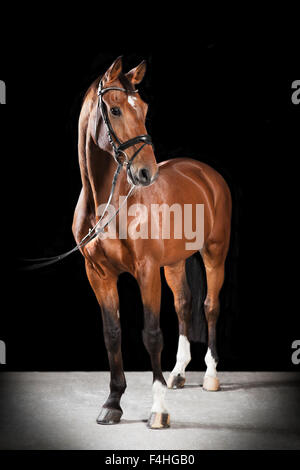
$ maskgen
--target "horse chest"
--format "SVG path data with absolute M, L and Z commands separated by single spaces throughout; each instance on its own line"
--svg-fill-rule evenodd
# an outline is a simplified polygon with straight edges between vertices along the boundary
M 132 255 L 130 251 L 122 241 L 118 239 L 102 239 L 98 238 L 92 242 L 88 245 L 86 250 L 88 254 L 89 259 L 94 263 L 100 266 L 104 271 L 109 270 L 109 271 L 113 270 L 119 273 L 126 271 L 131 272 L 134 265 Z

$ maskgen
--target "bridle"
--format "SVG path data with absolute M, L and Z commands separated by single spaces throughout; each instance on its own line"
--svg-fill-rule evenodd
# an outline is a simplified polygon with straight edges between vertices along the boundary
M 23 259 L 22 261 L 30 263 L 35 263 L 22 268 L 20 270 L 34 270 L 54 264 L 67 257 L 74 252 L 85 246 L 91 241 L 98 236 L 98 234 L 103 233 L 105 229 L 118 214 L 135 188 L 133 183 L 130 189 L 120 206 L 104 225 L 100 227 L 100 224 L 112 199 L 120 171 L 123 165 L 126 165 L 131 181 L 133 182 L 131 167 L 133 161 L 146 144 L 153 146 L 152 139 L 148 134 L 140 135 L 121 143 L 114 131 L 109 119 L 107 109 L 102 97 L 107 92 L 112 90 L 121 91 L 127 93 L 135 93 L 139 90 L 127 90 L 123 88 L 115 87 L 111 87 L 103 88 L 101 79 L 100 81 L 97 93 L 99 98 L 97 103 L 95 127 L 95 141 L 97 134 L 97 130 L 99 122 L 99 108 L 100 108 L 103 120 L 107 128 L 108 138 L 114 152 L 113 156 L 117 164 L 117 167 L 113 178 L 111 190 L 106 206 L 101 216 L 97 222 L 74 248 L 60 255 L 51 257 L 31 259 Z M 135 152 L 129 160 L 125 150 L 138 143 L 144 143 Z M 124 162 L 119 159 L 121 153 L 125 156 Z
M 99 122 L 99 108 L 101 111 L 102 117 L 107 129 L 107 135 L 113 150 L 113 156 L 117 164 L 126 165 L 131 181 L 133 181 L 133 177 L 131 171 L 131 166 L 134 160 L 142 149 L 147 145 L 153 146 L 152 140 L 150 135 L 146 134 L 139 135 L 124 142 L 121 142 L 117 136 L 110 122 L 106 105 L 103 99 L 104 94 L 110 91 L 119 91 L 127 93 L 137 93 L 139 90 L 129 90 L 119 87 L 109 87 L 103 88 L 102 80 L 100 80 L 97 92 L 98 98 L 95 125 L 95 139 L 97 142 L 97 130 Z M 130 160 L 125 151 L 127 149 L 139 143 L 144 143 L 135 152 Z M 123 162 L 119 159 L 121 154 L 125 155 L 125 159 Z

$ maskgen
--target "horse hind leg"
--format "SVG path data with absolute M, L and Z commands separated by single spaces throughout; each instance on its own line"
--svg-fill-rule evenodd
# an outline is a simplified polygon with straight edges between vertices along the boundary
M 167 386 L 172 389 L 177 388 L 183 388 L 185 383 L 185 370 L 191 359 L 190 344 L 188 337 L 189 325 L 191 317 L 192 303 L 191 293 L 187 281 L 185 271 L 185 260 L 173 266 L 166 266 L 164 269 L 166 280 L 174 295 L 174 302 L 179 324 L 179 331 L 178 348 L 176 358 L 176 364 L 171 372 L 167 382 Z
M 216 326 L 219 315 L 220 309 L 219 294 L 224 281 L 224 266 L 225 260 L 224 251 L 221 244 L 214 244 L 207 249 L 203 249 L 202 254 L 206 271 L 207 285 L 207 293 L 204 305 L 204 310 L 208 328 L 208 348 L 205 357 L 205 362 L 207 367 L 204 378 L 203 389 L 207 391 L 216 391 L 220 389 L 219 381 L 217 374 L 218 355 L 216 343 Z
M 147 424 L 150 429 L 157 429 L 168 428 L 170 424 L 170 418 L 165 401 L 165 396 L 167 388 L 166 383 L 161 370 L 161 353 L 163 346 L 163 338 L 160 326 L 160 312 L 161 290 L 161 282 L 159 266 L 153 265 L 149 262 L 144 262 L 138 271 L 136 277 L 139 284 L 144 310 L 144 318 L 143 341 L 146 349 L 150 356 L 153 373 L 153 382 L 152 386 L 153 402 L 149 419 Z

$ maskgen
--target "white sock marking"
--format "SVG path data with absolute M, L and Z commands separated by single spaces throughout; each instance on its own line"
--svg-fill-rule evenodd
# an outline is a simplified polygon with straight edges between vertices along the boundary
M 205 357 L 205 361 L 207 368 L 205 375 L 208 376 L 214 377 L 215 378 L 217 377 L 217 373 L 216 368 L 217 364 L 211 353 L 211 351 L 209 347 L 208 349 Z
M 165 402 L 165 392 L 166 394 L 167 387 L 163 385 L 160 381 L 156 380 L 153 384 L 152 388 L 153 396 L 153 405 L 151 411 L 151 412 L 162 413 L 167 413 Z
M 178 345 L 178 349 L 176 359 L 176 364 L 174 368 L 170 374 L 175 376 L 179 374 L 184 377 L 185 377 L 185 369 L 186 367 L 189 363 L 191 359 L 190 348 L 190 343 L 185 335 L 180 335 L 179 338 Z

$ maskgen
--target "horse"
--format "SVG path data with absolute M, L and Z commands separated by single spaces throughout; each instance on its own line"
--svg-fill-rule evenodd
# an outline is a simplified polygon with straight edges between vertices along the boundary
M 135 86 L 141 83 L 146 71 L 146 61 L 124 74 L 122 68 L 122 57 L 118 57 L 107 70 L 90 85 L 83 99 L 79 120 L 78 135 L 78 150 L 82 187 L 75 211 L 72 228 L 75 240 L 78 245 L 85 235 L 101 220 L 98 209 L 110 198 L 112 207 L 119 208 L 119 197 L 130 193 L 129 199 L 133 205 L 141 205 L 150 210 L 153 205 L 182 206 L 189 205 L 194 209 L 197 204 L 204 207 L 202 240 L 191 249 L 187 247 L 187 238 L 171 235 L 167 237 L 161 236 L 162 220 L 158 219 L 159 237 L 115 237 L 95 236 L 92 241 L 79 248 L 84 258 L 87 277 L 101 309 L 104 339 L 110 367 L 110 392 L 96 421 L 100 424 L 118 424 L 123 413 L 119 402 L 126 388 L 121 349 L 121 332 L 117 283 L 120 273 L 128 272 L 136 279 L 140 290 L 144 313 L 143 342 L 150 356 L 153 375 L 152 391 L 153 403 L 147 424 L 150 429 L 161 429 L 171 426 L 165 399 L 166 389 L 183 388 L 185 381 L 185 369 L 191 359 L 190 342 L 199 332 L 200 326 L 205 324 L 208 345 L 205 361 L 207 367 L 202 388 L 208 391 L 216 391 L 220 388 L 217 370 L 216 325 L 220 309 L 219 293 L 224 281 L 224 265 L 230 243 L 231 209 L 231 194 L 226 182 L 218 172 L 208 165 L 189 158 L 176 158 L 157 163 L 152 142 L 146 130 L 145 123 L 148 106 L 141 98 Z M 163 346 L 163 337 L 160 325 L 161 285 L 161 268 L 163 268 L 167 283 L 173 293 L 175 309 L 178 317 L 179 327 L 178 349 L 174 368 L 166 382 L 161 369 L 161 353 Z M 115 218 L 116 228 L 120 226 L 121 210 Z M 114 180 L 115 188 L 112 194 L 110 183 Z M 127 229 L 134 216 L 129 216 L 127 222 Z M 119 171 L 118 178 L 114 178 L 118 167 Z M 204 313 L 201 318 L 201 305 Z

